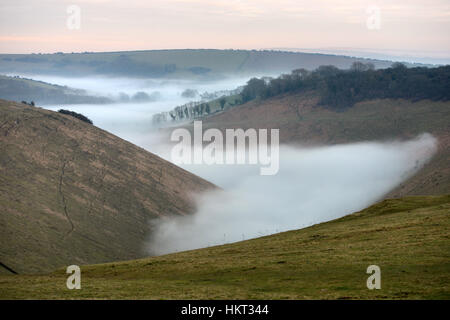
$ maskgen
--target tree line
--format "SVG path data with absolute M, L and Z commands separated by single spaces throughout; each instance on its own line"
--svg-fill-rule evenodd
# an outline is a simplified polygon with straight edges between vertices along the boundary
M 69 115 L 78 119 L 82 121 L 86 122 L 90 124 L 93 124 L 92 120 L 91 120 L 87 117 L 82 114 L 78 113 L 77 113 L 73 111 L 62 109 L 58 110 L 58 112 L 64 114 Z
M 343 70 L 332 66 L 322 66 L 313 71 L 308 71 L 304 69 L 298 69 L 277 78 L 253 78 L 248 81 L 242 92 L 242 103 L 255 99 L 266 99 L 281 94 L 291 92 L 299 92 L 307 90 L 315 90 L 320 96 L 319 104 L 334 109 L 344 109 L 352 106 L 358 102 L 371 99 L 392 98 L 402 98 L 415 101 L 425 99 L 437 101 L 450 99 L 450 66 L 445 66 L 433 68 L 420 67 L 408 68 L 400 63 L 395 63 L 389 68 L 376 70 L 372 64 L 366 64 L 359 62 L 354 62 L 350 69 Z

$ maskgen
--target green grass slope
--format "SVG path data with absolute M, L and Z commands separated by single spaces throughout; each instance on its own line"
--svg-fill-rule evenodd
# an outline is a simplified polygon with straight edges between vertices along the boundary
M 98 263 L 123 259 L 133 259 L 144 256 L 143 247 L 151 231 L 150 220 L 189 213 L 195 210 L 191 194 L 214 188 L 212 184 L 132 144 L 94 126 L 67 115 L 0 99 L 0 270 L 6 272 L 3 265 L 19 273 L 51 271 L 68 263 Z
M 401 199 L 385 200 L 366 209 L 339 219 L 303 229 L 236 243 L 139 260 L 81 267 L 81 290 L 70 290 L 66 288 L 65 269 L 43 276 L 9 275 L 0 276 L 0 298 L 7 299 L 249 299 L 450 299 L 450 196 L 437 196 L 409 197 Z M 381 268 L 381 290 L 368 290 L 366 286 L 366 268 L 374 264 Z

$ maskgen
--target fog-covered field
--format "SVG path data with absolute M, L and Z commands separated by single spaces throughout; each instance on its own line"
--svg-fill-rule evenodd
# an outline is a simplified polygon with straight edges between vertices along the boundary
M 152 116 L 156 113 L 170 110 L 177 106 L 193 101 L 200 100 L 200 96 L 190 97 L 185 97 L 181 94 L 188 89 L 194 90 L 201 94 L 207 92 L 212 93 L 225 90 L 233 90 L 247 82 L 249 78 L 226 78 L 215 81 L 208 81 L 152 79 L 118 78 L 95 77 L 91 78 L 68 78 L 40 75 L 20 75 L 22 76 L 54 84 L 63 85 L 79 89 L 87 90 L 90 94 L 110 97 L 117 100 L 122 92 L 130 96 L 142 91 L 149 95 L 156 94 L 155 101 L 137 103 L 127 102 L 120 102 L 109 104 L 81 104 L 59 105 L 45 105 L 41 107 L 52 110 L 67 109 L 83 114 L 92 120 L 95 125 L 131 142 L 141 146 L 150 146 L 148 141 L 153 141 L 149 133 L 154 131 L 152 124 Z
M 178 105 L 180 105 L 199 98 L 200 97 L 183 97 L 182 93 L 187 89 L 195 90 L 201 93 L 207 92 L 211 93 L 223 90 L 232 90 L 246 83 L 250 79 L 246 77 L 231 78 L 231 77 L 213 81 L 202 81 L 175 79 L 150 79 L 128 78 L 95 77 L 85 78 L 73 78 L 39 75 L 20 75 L 22 76 L 54 84 L 63 85 L 74 88 L 83 89 L 94 95 L 106 96 L 115 99 L 120 98 L 120 94 L 124 93 L 131 96 L 139 92 L 144 92 L 150 95 L 158 93 L 158 99 L 146 106 L 155 112 L 167 111 Z

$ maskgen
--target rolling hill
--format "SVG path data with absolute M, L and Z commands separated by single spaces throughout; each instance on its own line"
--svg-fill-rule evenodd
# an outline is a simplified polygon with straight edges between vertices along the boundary
M 208 79 L 232 75 L 241 75 L 270 74 L 286 72 L 299 68 L 311 70 L 321 65 L 333 65 L 340 68 L 348 68 L 354 61 L 371 62 L 378 68 L 387 68 L 393 63 L 389 61 L 366 59 L 335 55 L 277 51 L 194 49 L 187 49 L 183 50 L 159 50 L 116 52 L 97 52 L 41 54 L 0 54 L 0 73 L 55 74 L 69 76 L 116 75 L 132 77 L 163 78 L 199 78 Z
M 0 272 L 34 273 L 48 271 L 72 263 L 85 264 L 137 258 L 144 256 L 143 245 L 151 232 L 151 219 L 187 214 L 193 211 L 195 206 L 192 196 L 198 192 L 209 190 L 215 186 L 136 146 L 94 126 L 70 116 L 0 99 Z
M 67 104 L 96 103 L 110 103 L 113 101 L 106 97 L 90 95 L 84 90 L 71 88 L 25 78 L 0 75 L 0 99 L 16 101 L 18 102 L 25 101 L 29 103 L 32 101 L 37 104 Z
M 427 196 L 385 200 L 361 211 L 336 220 L 312 226 L 308 228 L 236 243 L 138 260 L 87 266 L 81 266 L 81 290 L 68 290 L 66 286 L 67 275 L 64 269 L 45 275 L 0 275 L 0 299 L 450 299 L 450 293 L 450 238 L 450 195 L 444 196 Z M 378 265 L 381 270 L 381 290 L 368 290 L 366 286 L 368 276 L 366 272 L 368 265 Z

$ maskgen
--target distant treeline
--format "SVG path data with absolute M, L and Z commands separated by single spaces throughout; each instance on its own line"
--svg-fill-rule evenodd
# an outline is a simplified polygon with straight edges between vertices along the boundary
M 298 92 L 304 90 L 314 90 L 320 94 L 320 104 L 335 109 L 342 109 L 350 107 L 358 102 L 371 99 L 392 98 L 402 98 L 412 100 L 428 99 L 437 101 L 450 99 L 450 66 L 431 68 L 422 67 L 408 68 L 400 63 L 394 63 L 391 68 L 375 70 L 374 65 L 355 62 L 349 70 L 342 70 L 332 66 L 322 66 L 311 72 L 304 69 L 297 69 L 290 74 L 282 75 L 277 78 L 252 78 L 243 89 L 242 94 L 243 103 L 257 98 L 264 99 L 288 92 Z
M 58 112 L 64 114 L 69 115 L 78 119 L 82 121 L 86 122 L 90 124 L 93 124 L 92 120 L 91 120 L 87 117 L 82 114 L 78 113 L 77 113 L 73 111 L 62 109 L 58 110 Z
M 222 111 L 227 107 L 229 108 L 238 105 L 242 104 L 240 96 L 243 87 L 241 86 L 233 90 L 223 90 L 210 93 L 206 92 L 200 94 L 197 90 L 189 89 L 183 91 L 182 96 L 186 98 L 188 97 L 193 98 L 199 96 L 201 100 L 195 101 L 191 101 L 175 108 L 167 112 L 158 113 L 153 115 L 153 123 L 157 125 L 163 124 L 172 121 L 183 121 L 195 119 Z

